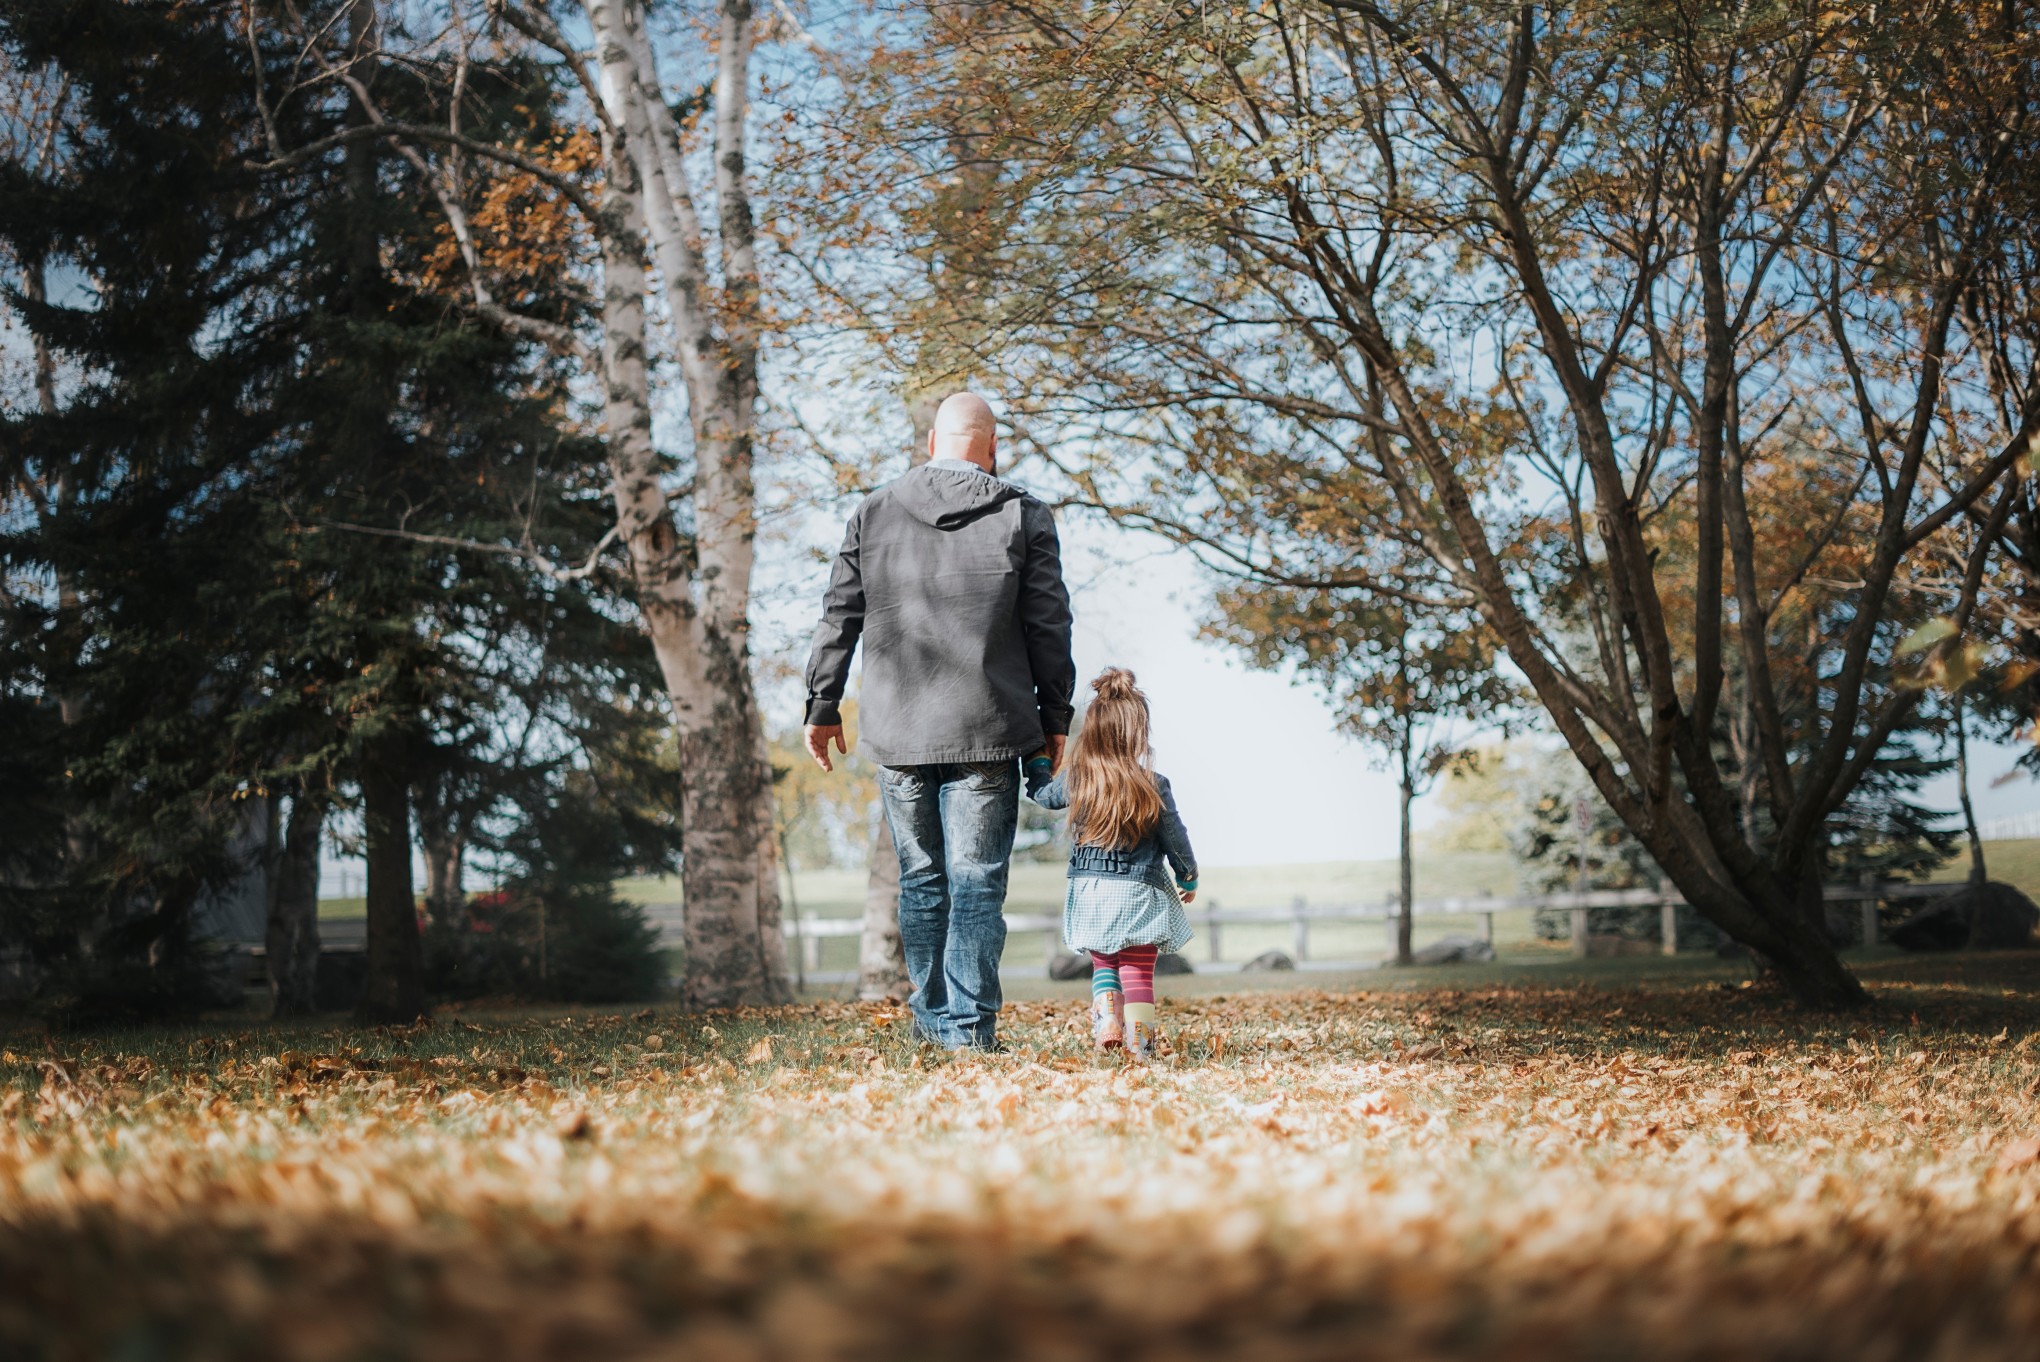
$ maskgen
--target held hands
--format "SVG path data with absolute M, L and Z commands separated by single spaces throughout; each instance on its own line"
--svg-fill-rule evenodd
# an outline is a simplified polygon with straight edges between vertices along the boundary
M 1025 758 L 1023 763 L 1031 780 L 1039 770 L 1043 780 L 1052 779 L 1061 767 L 1067 740 L 1066 735 L 1050 735 L 1045 738 L 1045 745 L 1041 750 Z
M 806 749 L 824 772 L 834 771 L 829 752 L 829 747 L 832 741 L 838 753 L 847 754 L 843 726 L 839 723 L 830 725 L 808 725 L 805 731 Z

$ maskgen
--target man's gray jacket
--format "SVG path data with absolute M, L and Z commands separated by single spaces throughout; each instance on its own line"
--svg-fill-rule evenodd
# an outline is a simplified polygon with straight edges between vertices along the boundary
M 1041 750 L 1045 734 L 1068 733 L 1075 681 L 1068 596 L 1062 580 L 1056 529 L 1049 508 L 1020 489 L 959 460 L 941 459 L 918 467 L 869 496 L 852 514 L 834 567 L 807 669 L 809 725 L 840 723 L 839 707 L 860 635 L 866 643 L 860 709 L 861 744 L 873 759 L 887 767 L 1007 759 Z

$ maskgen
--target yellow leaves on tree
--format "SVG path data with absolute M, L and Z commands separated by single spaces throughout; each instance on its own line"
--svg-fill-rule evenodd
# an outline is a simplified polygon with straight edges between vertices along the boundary
M 513 167 L 489 161 L 472 166 L 467 208 L 476 246 L 500 303 L 524 310 L 558 297 L 562 284 L 593 252 L 593 242 L 577 212 L 552 188 Z M 514 148 L 556 174 L 591 183 L 600 168 L 600 148 L 592 131 L 578 127 L 541 145 Z M 470 279 L 456 238 L 443 218 L 435 218 L 435 230 L 423 263 L 421 285 L 453 299 L 466 300 Z

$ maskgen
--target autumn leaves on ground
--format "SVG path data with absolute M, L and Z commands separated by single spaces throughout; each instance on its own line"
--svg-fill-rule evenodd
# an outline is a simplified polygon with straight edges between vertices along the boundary
M 2040 961 L 2009 955 L 1870 968 L 1875 1010 L 1843 1018 L 1797 1014 L 1754 990 L 1673 980 L 1636 988 L 1262 993 L 1182 999 L 1171 1008 L 1172 1054 L 1148 1069 L 1091 1060 L 1074 998 L 1010 1007 L 1005 1055 L 949 1060 L 908 1045 L 897 1013 L 839 1004 L 711 1017 L 447 1018 L 410 1033 L 241 1029 L 67 1041 L 13 1035 L 0 1083 L 0 1355 L 35 1358 L 864 1358 L 1350 1357 L 2019 1358 L 2040 1350 Z

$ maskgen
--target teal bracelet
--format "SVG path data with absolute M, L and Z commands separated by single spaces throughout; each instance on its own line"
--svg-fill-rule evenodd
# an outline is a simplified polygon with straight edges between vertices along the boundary
M 1186 881 L 1179 879 L 1177 885 L 1179 892 L 1195 892 L 1198 886 L 1198 881 L 1194 878 Z

